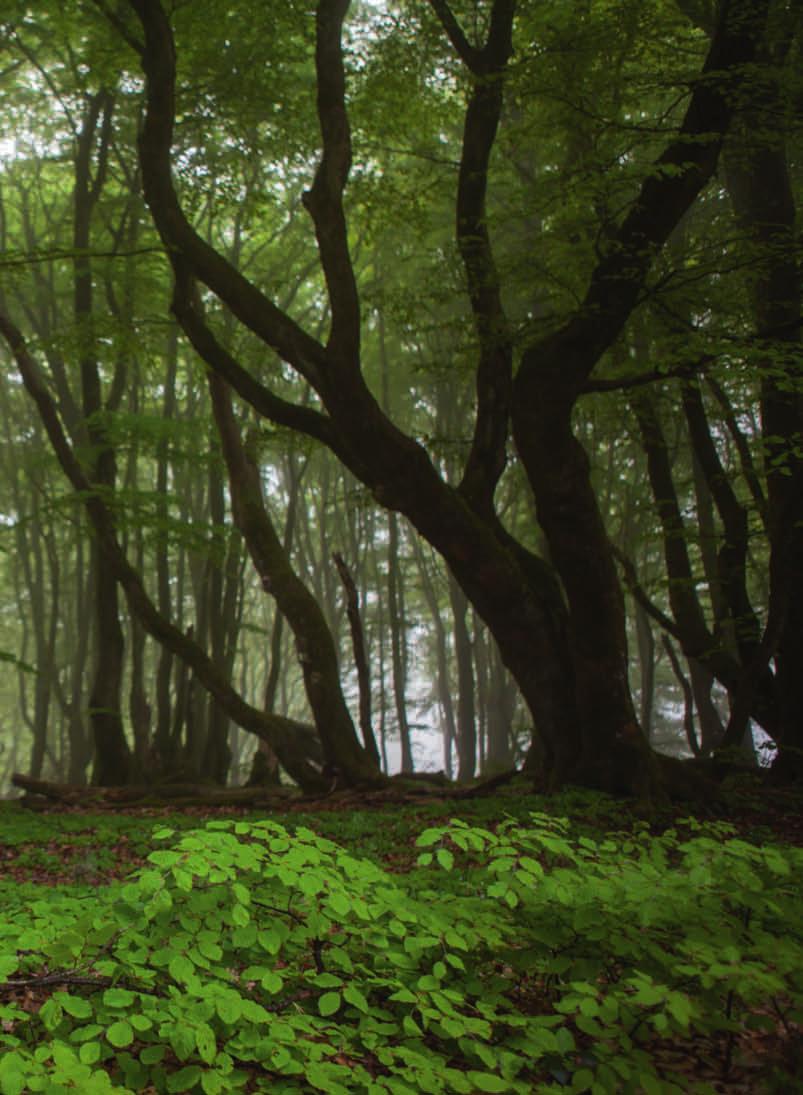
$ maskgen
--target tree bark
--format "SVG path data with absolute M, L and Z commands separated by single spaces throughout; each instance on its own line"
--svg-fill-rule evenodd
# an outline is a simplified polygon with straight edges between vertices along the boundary
M 474 777 L 477 764 L 477 738 L 474 672 L 473 665 L 472 643 L 466 620 L 468 605 L 464 593 L 450 575 L 449 593 L 453 625 L 455 655 L 457 666 L 458 692 L 457 725 L 458 781 L 467 782 Z
M 116 477 L 115 455 L 101 422 L 103 406 L 94 335 L 93 284 L 89 256 L 92 214 L 104 185 L 113 105 L 112 97 L 104 89 L 90 99 L 78 139 L 75 166 L 74 212 L 73 222 L 74 314 L 78 340 L 82 398 L 81 403 L 87 439 L 95 454 L 91 461 L 90 479 L 96 488 L 113 491 Z M 129 777 L 131 758 L 124 731 L 121 711 L 124 641 L 119 616 L 117 584 L 97 544 L 93 544 L 90 566 L 94 579 L 94 658 L 93 681 L 89 697 L 89 716 L 94 748 L 93 781 L 105 785 L 124 784 Z M 95 176 L 91 173 L 93 154 L 97 142 Z
M 341 554 L 335 552 L 332 557 L 341 579 L 346 595 L 348 616 L 352 639 L 356 669 L 358 677 L 359 705 L 359 719 L 364 748 L 377 767 L 380 767 L 380 754 L 373 731 L 371 709 L 371 677 L 360 611 L 358 591 L 353 578 Z
M 774 661 L 778 722 L 774 738 L 778 746 L 777 769 L 781 775 L 803 780 L 803 527 L 803 398 L 801 394 L 801 274 L 796 233 L 796 210 L 782 127 L 787 106 L 779 84 L 779 73 L 791 41 L 791 22 L 784 29 L 787 39 L 765 44 L 760 59 L 762 67 L 750 107 L 744 112 L 726 177 L 734 209 L 757 246 L 759 256 L 753 267 L 753 306 L 757 332 L 765 351 L 761 365 L 760 399 L 767 494 L 767 522 L 770 547 L 770 591 L 765 653 Z
M 332 776 L 352 785 L 383 783 L 378 768 L 359 743 L 340 685 L 338 661 L 334 641 L 318 604 L 295 573 L 264 506 L 258 467 L 241 442 L 227 387 L 216 375 L 210 374 L 208 379 L 213 408 L 228 471 L 233 517 L 244 538 L 264 590 L 272 596 L 293 632 L 308 699 L 323 748 L 327 767 Z
M 387 580 L 388 600 L 388 621 L 390 630 L 393 689 L 401 751 L 401 772 L 406 775 L 414 771 L 409 722 L 407 715 L 407 631 L 403 584 L 400 573 L 398 519 L 395 513 L 391 511 L 388 516 Z

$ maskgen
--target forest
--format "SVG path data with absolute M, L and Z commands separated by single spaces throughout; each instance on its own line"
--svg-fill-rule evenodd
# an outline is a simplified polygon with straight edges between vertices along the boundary
M 803 234 L 803 4 L 786 0 L 0 0 L 0 1095 L 266 1092 L 389 1095 L 496 1092 L 589 1095 L 788 1094 L 803 1085 L 803 790 Z
M 687 780 L 672 756 L 768 767 L 781 782 L 800 777 L 803 628 L 803 449 L 801 445 L 800 236 L 800 5 L 740 0 L 407 3 L 231 4 L 145 0 L 36 4 L 4 0 L 0 187 L 2 384 L 2 777 L 113 787 L 173 783 L 221 786 L 287 778 L 305 791 L 382 786 L 389 771 L 414 772 L 416 756 L 460 782 L 523 767 L 542 788 L 576 784 L 650 799 Z

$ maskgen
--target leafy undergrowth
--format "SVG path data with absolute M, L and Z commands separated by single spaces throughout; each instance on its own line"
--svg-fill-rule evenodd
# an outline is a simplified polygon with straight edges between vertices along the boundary
M 792 1091 L 803 1086 L 799 1033 L 803 1006 L 803 942 L 799 917 L 803 851 L 734 838 L 727 825 L 689 820 L 654 835 L 643 822 L 613 834 L 614 805 L 601 797 L 588 803 L 582 828 L 554 816 L 517 809 L 517 817 L 496 825 L 500 803 L 472 805 L 473 816 L 443 824 L 445 807 L 428 805 L 410 814 L 320 814 L 313 829 L 297 814 L 294 831 L 273 820 L 187 817 L 157 823 L 122 817 L 89 820 L 79 815 L 34 817 L 4 844 L 22 851 L 1 894 L 6 910 L 0 940 L 0 1093 L 36 1092 L 393 1092 L 590 1092 Z M 50 890 L 21 878 L 37 837 L 60 849 L 67 877 Z M 148 858 L 129 878 L 118 877 L 143 855 Z M 75 869 L 93 855 L 90 876 Z

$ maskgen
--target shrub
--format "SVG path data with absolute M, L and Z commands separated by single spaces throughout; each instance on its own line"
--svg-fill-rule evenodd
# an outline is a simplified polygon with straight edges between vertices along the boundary
M 645 829 L 600 841 L 571 837 L 567 822 L 538 814 L 527 827 L 511 822 L 493 831 L 456 822 L 426 831 L 419 837 L 421 873 L 395 877 L 303 827 L 292 834 L 277 822 L 214 821 L 149 855 L 149 865 L 126 884 L 101 891 L 84 910 L 70 903 L 8 930 L 0 942 L 0 977 L 13 981 L 37 974 L 56 989 L 35 1015 L 12 1003 L 0 1009 L 0 1093 L 31 1091 L 235 1092 L 240 1089 L 339 1093 L 614 1092 L 689 1091 L 655 1063 L 655 1040 L 734 1034 L 741 1024 L 767 1024 L 771 1008 L 789 1024 L 800 1021 L 803 957 L 797 916 L 802 858 L 797 850 L 762 849 L 728 837 L 722 826 L 652 837 Z M 449 873 L 449 888 L 433 887 L 437 871 Z M 168 843 L 176 834 L 164 829 L 154 836 Z

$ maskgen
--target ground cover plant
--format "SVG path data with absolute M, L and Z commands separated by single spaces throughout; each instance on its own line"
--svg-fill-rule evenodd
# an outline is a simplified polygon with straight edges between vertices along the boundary
M 630 822 L 611 799 L 567 796 L 553 800 L 506 798 L 459 804 L 423 803 L 396 810 L 287 815 L 280 820 L 249 817 L 32 815 L 15 808 L 3 812 L 3 862 L 15 864 L 0 890 L 6 912 L 0 930 L 0 1093 L 10 1095 L 31 1091 L 229 1092 L 583 1092 L 790 1091 L 800 1082 L 799 1033 L 803 1000 L 803 940 L 799 922 L 803 851 L 767 839 L 759 845 L 723 821 L 680 820 L 651 829 L 644 821 Z M 95 857 L 91 875 L 55 873 L 58 886 L 45 888 L 42 864 L 28 853 L 36 836 L 64 867 L 66 846 Z

